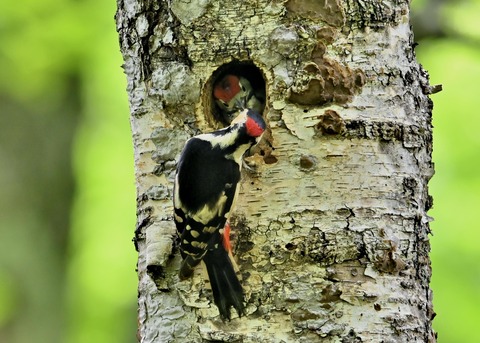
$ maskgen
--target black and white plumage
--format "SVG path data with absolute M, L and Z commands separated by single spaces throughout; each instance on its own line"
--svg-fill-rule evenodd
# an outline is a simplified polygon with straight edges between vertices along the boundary
M 203 260 L 207 268 L 215 303 L 222 317 L 230 319 L 230 307 L 234 307 L 240 316 L 244 313 L 243 291 L 229 256 L 229 248 L 224 246 L 225 227 L 239 190 L 243 154 L 259 141 L 266 127 L 265 121 L 256 111 L 245 109 L 234 119 L 229 127 L 210 133 L 198 135 L 188 140 L 182 152 L 176 171 L 174 197 L 174 218 L 180 239 L 180 248 L 183 259 L 179 274 L 181 279 L 189 278 L 193 272 L 193 268 Z

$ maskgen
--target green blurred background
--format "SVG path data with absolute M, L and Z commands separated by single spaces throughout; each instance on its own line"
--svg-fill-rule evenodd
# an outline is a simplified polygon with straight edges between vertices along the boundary
M 41 342 L 56 343 L 136 343 L 136 254 L 131 241 L 135 223 L 135 194 L 132 151 L 125 77 L 120 67 L 122 63 L 114 21 L 115 3 L 111 1 L 25 0 L 21 4 L 0 2 L 0 204 L 0 342 L 11 343 Z M 441 343 L 480 343 L 480 333 L 475 329 L 480 317 L 480 233 L 476 224 L 475 213 L 479 209 L 480 185 L 479 166 L 480 136 L 477 132 L 480 80 L 480 0 L 414 0 L 412 20 L 416 35 L 418 58 L 431 75 L 431 84 L 443 84 L 444 91 L 434 95 L 434 159 L 437 173 L 430 183 L 430 192 L 434 197 L 432 251 L 434 303 L 437 316 L 434 322 Z

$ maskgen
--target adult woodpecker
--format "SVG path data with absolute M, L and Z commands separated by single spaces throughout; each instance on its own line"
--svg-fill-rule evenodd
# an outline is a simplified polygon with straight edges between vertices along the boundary
M 222 318 L 230 319 L 230 307 L 234 307 L 240 316 L 244 313 L 243 290 L 234 270 L 229 243 L 229 226 L 227 222 L 233 208 L 238 193 L 243 154 L 259 141 L 266 127 L 265 121 L 256 111 L 245 109 L 236 117 L 228 127 L 211 133 L 203 134 L 190 138 L 182 151 L 176 172 L 174 191 L 174 219 L 180 239 L 180 249 L 183 260 L 179 273 L 181 280 L 190 277 L 195 266 L 203 260 L 206 266 L 215 302 Z
M 213 90 L 213 96 L 218 106 L 221 109 L 225 122 L 230 123 L 238 111 L 247 108 L 252 109 L 260 113 L 262 113 L 264 106 L 264 101 L 261 100 L 266 97 L 259 91 L 255 92 L 250 83 L 246 78 L 232 74 L 228 74 L 215 83 Z

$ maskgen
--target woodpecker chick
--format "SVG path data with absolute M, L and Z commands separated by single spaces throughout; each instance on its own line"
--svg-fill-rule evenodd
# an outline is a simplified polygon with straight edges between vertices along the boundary
M 249 81 L 243 77 L 231 74 L 228 74 L 215 83 L 213 90 L 213 96 L 222 113 L 223 119 L 229 124 L 235 116 L 240 110 L 248 108 L 253 110 L 259 113 L 263 113 L 264 104 L 262 92 L 255 92 Z
M 244 302 L 243 289 L 236 275 L 231 258 L 231 253 L 228 242 L 228 219 L 233 209 L 238 192 L 242 165 L 242 158 L 245 152 L 259 141 L 266 127 L 265 121 L 256 111 L 245 109 L 225 128 L 211 133 L 203 134 L 190 138 L 182 151 L 176 172 L 174 191 L 174 219 L 180 240 L 180 250 L 183 259 L 179 274 L 181 280 L 190 277 L 194 268 L 203 260 L 206 266 L 212 289 L 214 301 L 222 318 L 230 320 L 230 308 L 233 306 L 240 317 L 244 312 Z

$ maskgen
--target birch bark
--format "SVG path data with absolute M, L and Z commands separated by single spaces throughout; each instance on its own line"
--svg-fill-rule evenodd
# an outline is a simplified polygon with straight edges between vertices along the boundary
M 429 286 L 430 276 L 428 211 L 432 203 L 427 184 L 433 173 L 430 87 L 427 74 L 415 59 L 413 38 L 409 23 L 408 1 L 296 0 L 283 1 L 181 0 L 164 1 L 118 0 L 117 25 L 128 83 L 137 185 L 137 225 L 134 242 L 139 253 L 138 335 L 141 342 L 191 342 L 214 341 L 239 342 L 434 342 L 432 296 Z M 246 293 L 247 316 L 221 322 L 200 268 L 194 278 L 180 283 L 177 275 L 180 259 L 174 243 L 175 235 L 171 201 L 174 171 L 180 150 L 189 136 L 221 127 L 211 95 L 212 85 L 218 75 L 227 72 L 244 73 L 258 87 L 265 88 L 267 97 L 264 115 L 271 130 L 264 143 L 246 159 L 253 171 L 244 171 L 239 200 L 231 222 L 236 234 L 235 254 L 238 260 Z

